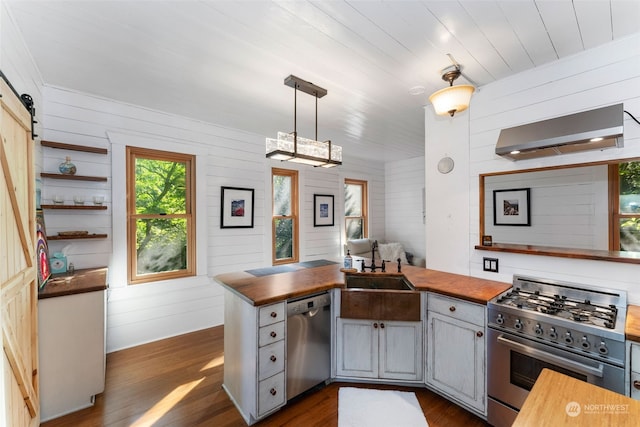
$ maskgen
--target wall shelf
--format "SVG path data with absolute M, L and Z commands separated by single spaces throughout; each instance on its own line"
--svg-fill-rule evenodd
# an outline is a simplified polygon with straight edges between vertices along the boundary
M 84 152 L 100 154 L 107 154 L 108 150 L 104 148 L 94 147 L 90 147 L 72 144 L 69 144 L 51 141 L 41 140 L 41 146 L 45 147 L 70 150 Z
M 87 181 L 106 182 L 108 177 L 85 176 L 81 175 L 70 175 L 55 173 L 46 173 L 42 172 L 40 175 L 44 178 L 60 179 L 69 180 Z
M 75 205 L 53 204 L 45 204 L 41 205 L 41 209 L 65 210 L 106 210 L 108 206 L 104 205 Z
M 99 239 L 106 238 L 109 236 L 106 234 L 88 234 L 84 235 L 64 235 L 66 236 L 57 235 L 47 236 L 48 241 L 68 240 L 89 239 Z

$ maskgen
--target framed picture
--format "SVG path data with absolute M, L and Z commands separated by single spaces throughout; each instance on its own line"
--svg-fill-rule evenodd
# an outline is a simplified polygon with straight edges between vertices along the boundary
M 493 190 L 494 225 L 525 226 L 530 226 L 530 188 L 520 188 L 522 189 Z
M 36 246 L 38 287 L 43 288 L 51 276 L 51 272 L 48 247 L 44 219 L 43 211 L 39 209 L 36 212 Z
M 230 187 L 221 187 L 221 228 L 253 228 L 254 218 L 254 189 Z
M 334 226 L 334 195 L 314 195 L 314 227 L 325 226 Z

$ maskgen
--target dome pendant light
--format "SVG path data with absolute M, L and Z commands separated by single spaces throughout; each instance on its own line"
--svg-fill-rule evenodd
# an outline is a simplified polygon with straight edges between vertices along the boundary
M 463 85 L 453 86 L 453 81 L 457 79 L 461 74 L 459 67 L 455 66 L 453 70 L 446 71 L 442 76 L 442 79 L 449 82 L 450 86 L 446 88 L 437 91 L 429 97 L 429 101 L 433 104 L 436 114 L 441 115 L 449 114 L 452 118 L 456 112 L 460 112 L 465 110 L 469 107 L 470 99 L 475 89 L 472 85 Z

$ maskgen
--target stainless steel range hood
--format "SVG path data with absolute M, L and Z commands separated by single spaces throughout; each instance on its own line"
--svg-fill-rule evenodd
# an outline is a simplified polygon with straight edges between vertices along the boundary
M 501 130 L 499 138 L 494 153 L 513 160 L 521 160 L 591 150 L 601 150 L 606 148 L 623 147 L 623 103 L 610 106 L 542 121 L 514 127 Z

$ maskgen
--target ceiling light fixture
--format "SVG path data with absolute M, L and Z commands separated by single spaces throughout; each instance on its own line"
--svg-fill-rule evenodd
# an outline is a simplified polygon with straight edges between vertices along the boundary
M 449 82 L 450 86 L 446 88 L 439 90 L 431 95 L 429 98 L 435 109 L 437 115 L 443 115 L 448 114 L 453 117 L 456 112 L 460 112 L 465 110 L 469 107 L 470 99 L 475 89 L 472 85 L 463 85 L 453 86 L 453 81 L 457 79 L 461 74 L 459 66 L 453 66 L 453 69 L 443 70 L 442 79 Z
M 306 164 L 311 166 L 328 168 L 337 166 L 342 164 L 342 147 L 332 144 L 330 140 L 322 142 L 317 140 L 317 100 L 327 94 L 327 90 L 292 75 L 284 79 L 284 84 L 294 88 L 294 129 L 292 133 L 278 132 L 277 139 L 266 138 L 266 157 L 276 160 L 287 161 Z M 315 103 L 316 111 L 315 115 L 316 123 L 314 140 L 305 138 L 298 137 L 297 132 L 297 93 L 299 90 L 315 97 Z

